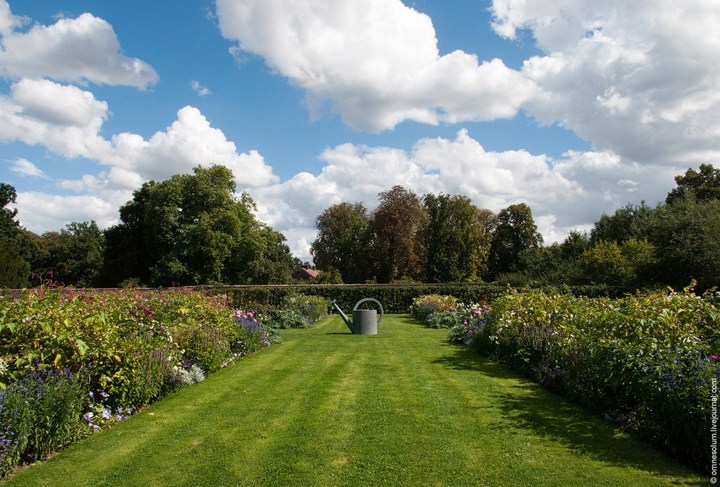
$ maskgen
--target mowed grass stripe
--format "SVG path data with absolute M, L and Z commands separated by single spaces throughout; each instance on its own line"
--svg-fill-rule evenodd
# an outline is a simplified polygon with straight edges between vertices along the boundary
M 221 371 L 197 385 L 183 389 L 136 416 L 63 451 L 44 464 L 34 465 L 9 480 L 7 485 L 131 485 L 135 486 L 202 485 L 342 486 L 347 485 L 468 486 L 491 485 L 592 485 L 625 486 L 695 484 L 705 480 L 658 452 L 612 429 L 605 422 L 491 363 L 466 348 L 445 343 L 446 331 L 421 327 L 408 316 L 386 316 L 378 336 L 351 336 L 339 317 L 331 317 L 306 330 L 285 330 L 286 341 Z

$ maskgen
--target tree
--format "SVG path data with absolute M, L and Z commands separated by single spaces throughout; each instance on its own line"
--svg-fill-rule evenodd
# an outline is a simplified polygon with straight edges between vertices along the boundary
M 490 249 L 489 276 L 495 278 L 501 274 L 522 271 L 522 266 L 520 256 L 523 251 L 539 247 L 542 243 L 542 236 L 537 232 L 537 228 L 533 218 L 531 209 L 526 204 L 522 203 L 509 206 L 498 213 L 497 222 Z
M 374 265 L 375 275 L 379 282 L 392 282 L 400 278 L 416 278 L 421 276 L 422 272 L 420 268 L 420 251 L 418 243 L 418 234 L 423 210 L 419 197 L 414 193 L 399 186 L 395 186 L 389 190 L 379 194 L 380 203 L 371 215 L 370 230 L 370 258 Z
M 610 215 L 603 214 L 600 219 L 596 222 L 591 232 L 590 239 L 591 244 L 596 244 L 602 241 L 610 241 L 621 243 L 631 238 L 644 238 L 647 234 L 647 228 L 649 221 L 653 218 L 654 210 L 645 204 L 646 203 L 642 201 L 640 205 L 629 204 L 615 211 L 614 215 Z
M 98 279 L 103 268 L 103 254 L 105 243 L 105 237 L 94 221 L 80 223 L 72 222 L 59 232 L 47 232 L 35 240 L 32 262 L 33 273 L 40 275 L 48 275 L 52 273 L 53 280 L 69 285 L 80 287 L 86 287 L 98 284 Z
M 620 244 L 614 241 L 602 241 L 585 251 L 578 260 L 576 282 L 582 284 L 604 284 L 625 289 L 636 289 L 650 283 L 652 279 L 652 267 L 655 263 L 655 248 L 646 240 L 639 240 L 631 238 Z
M 488 253 L 486 229 L 483 223 L 483 217 L 487 219 L 487 215 L 474 206 L 468 198 L 463 196 L 439 195 L 428 194 L 424 196 L 423 201 L 427 216 L 421 233 L 426 255 L 426 280 L 430 282 L 454 282 L 479 280 L 485 269 Z
M 235 183 L 231 171 L 222 165 L 208 168 L 196 167 L 191 175 L 176 175 L 165 181 L 145 183 L 120 210 L 121 224 L 107 231 L 106 280 L 118 282 L 136 276 L 155 285 L 185 284 L 269 282 L 289 274 L 292 258 L 283 238 L 253 217 L 254 203 L 248 195 L 235 196 Z M 125 264 L 137 274 L 117 272 Z M 288 272 L 283 274 L 278 268 L 287 264 Z M 266 269 L 269 264 L 274 266 L 272 270 Z
M 311 246 L 311 252 L 316 266 L 322 270 L 333 268 L 340 272 L 344 282 L 349 283 L 361 282 L 368 277 L 367 273 L 368 263 L 363 261 L 367 258 L 366 248 L 368 227 L 370 220 L 365 207 L 360 203 L 341 203 L 332 206 L 323 211 L 316 219 L 318 234 Z
M 672 204 L 687 197 L 692 197 L 698 200 L 716 200 L 720 199 L 720 169 L 715 169 L 711 164 L 701 164 L 698 172 L 691 168 L 686 171 L 685 175 L 674 177 L 677 185 L 666 197 L 666 204 Z
M 30 265 L 26 259 L 23 233 L 18 222 L 15 218 L 18 210 L 7 207 L 16 201 L 16 191 L 14 187 L 4 183 L 0 183 L 0 287 L 18 288 L 26 286 L 30 272 Z
M 678 289 L 688 285 L 693 278 L 697 281 L 699 290 L 705 290 L 714 286 L 720 286 L 720 200 L 712 199 L 699 201 L 692 197 L 677 200 L 671 205 L 660 205 L 656 211 L 648 231 L 648 239 L 655 247 L 658 260 L 658 276 L 662 283 L 671 285 Z

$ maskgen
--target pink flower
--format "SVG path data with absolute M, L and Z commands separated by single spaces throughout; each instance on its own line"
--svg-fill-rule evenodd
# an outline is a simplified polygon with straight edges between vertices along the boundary
M 717 361 L 718 360 L 718 356 L 716 355 L 710 355 L 709 358 L 714 361 Z

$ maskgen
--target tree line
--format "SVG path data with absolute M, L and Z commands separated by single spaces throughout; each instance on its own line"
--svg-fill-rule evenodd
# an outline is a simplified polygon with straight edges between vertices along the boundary
M 622 289 L 665 286 L 684 287 L 694 279 L 702 290 L 720 284 L 720 171 L 708 163 L 675 178 L 677 184 L 657 206 L 628 204 L 609 215 L 603 214 L 589 233 L 571 232 L 563 242 L 544 245 L 528 205 L 518 202 L 496 213 L 475 206 L 466 196 L 445 194 L 420 196 L 400 185 L 378 194 L 379 204 L 372 212 L 359 203 L 337 203 L 316 216 L 317 237 L 310 248 L 315 264 L 322 272 L 317 282 L 495 282 L 514 285 L 604 284 Z M 120 208 L 120 223 L 103 231 L 93 222 L 72 223 L 59 231 L 37 235 L 21 227 L 11 206 L 17 197 L 14 187 L 0 182 L 0 286 L 15 288 L 33 285 L 31 276 L 49 276 L 56 281 L 79 287 L 133 285 L 260 284 L 293 282 L 292 272 L 303 264 L 293 257 L 283 235 L 254 217 L 254 202 L 247 193 L 237 197 L 233 174 L 223 166 L 211 166 L 159 182 L 149 181 L 133 193 L 133 198 Z
M 691 169 L 675 178 L 677 186 L 668 193 L 665 201 L 652 208 L 644 202 L 638 205 L 628 204 L 610 215 L 603 214 L 589 233 L 571 232 L 563 242 L 544 245 L 535 225 L 530 207 L 523 203 L 511 205 L 497 213 L 475 207 L 467 197 L 443 194 L 419 196 L 399 185 L 379 194 L 379 206 L 370 213 L 361 203 L 339 203 L 328 208 L 317 217 L 318 236 L 311 248 L 315 263 L 344 282 L 391 282 L 406 281 L 445 282 L 490 281 L 517 286 L 602 284 L 625 290 L 668 285 L 681 288 L 695 280 L 700 290 L 720 285 L 720 171 L 709 164 L 702 164 L 698 171 Z
M 80 287 L 97 286 L 143 285 L 160 286 L 224 283 L 235 284 L 289 283 L 294 268 L 300 263 L 293 258 L 284 236 L 256 219 L 253 213 L 255 206 L 249 195 L 234 196 L 236 188 L 232 172 L 224 166 L 194 169 L 193 174 L 176 175 L 162 182 L 150 181 L 134 192 L 132 199 L 120 208 L 120 223 L 101 232 L 95 222 L 71 223 L 58 232 L 46 232 L 39 236 L 21 227 L 16 219 L 17 211 L 7 207 L 15 202 L 16 192 L 12 186 L 0 183 L 0 286 L 16 288 L 33 284 L 32 276 L 50 277 L 57 282 Z

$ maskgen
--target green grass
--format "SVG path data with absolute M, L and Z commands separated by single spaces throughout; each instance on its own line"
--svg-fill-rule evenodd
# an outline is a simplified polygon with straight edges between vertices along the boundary
M 385 317 L 378 336 L 351 336 L 339 317 L 329 317 L 308 330 L 284 330 L 285 342 L 215 374 L 199 384 L 181 390 L 130 419 L 70 447 L 44 463 L 31 466 L 8 480 L 6 485 L 91 486 L 232 486 L 236 485 L 303 486 L 381 485 L 416 486 L 496 486 L 513 485 L 554 486 L 592 485 L 596 486 L 699 485 L 707 480 L 647 446 L 614 430 L 605 422 L 467 350 L 444 342 L 448 331 L 425 328 L 403 314 Z

